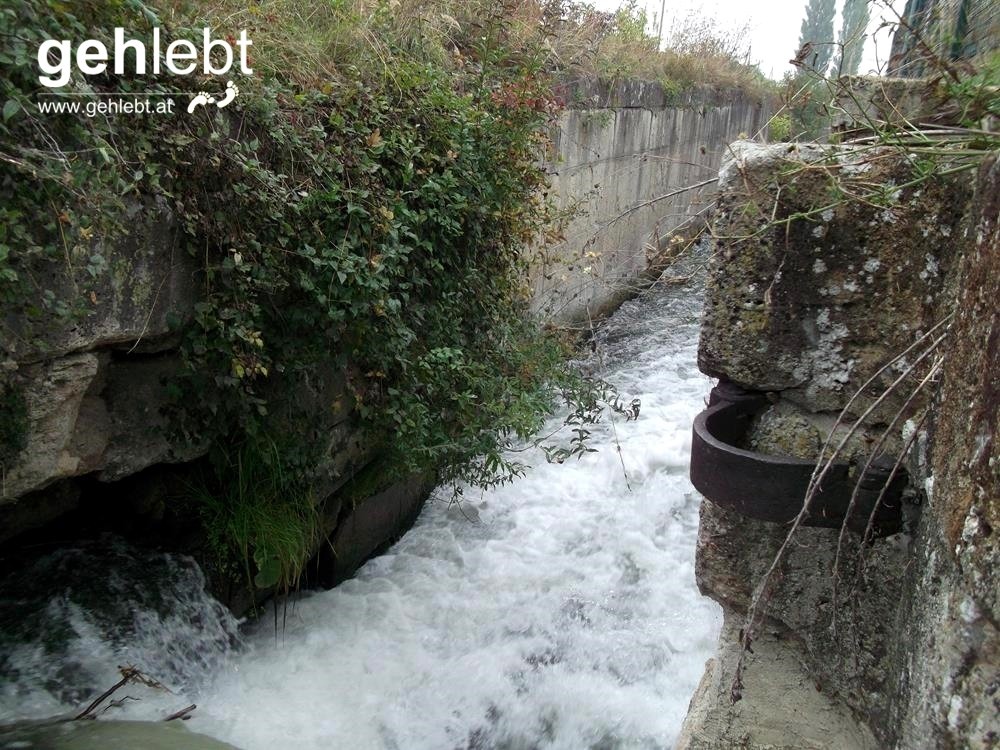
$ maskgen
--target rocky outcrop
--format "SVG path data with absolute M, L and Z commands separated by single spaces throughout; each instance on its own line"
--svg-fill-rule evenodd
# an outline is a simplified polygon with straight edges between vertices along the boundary
M 957 178 L 926 181 L 919 191 L 901 186 L 912 180 L 912 167 L 906 159 L 870 149 L 780 144 L 769 146 L 745 143 L 732 146 L 733 156 L 720 173 L 720 195 L 714 231 L 722 237 L 708 291 L 699 356 L 701 371 L 759 390 L 781 392 L 784 399 L 808 405 L 811 411 L 839 410 L 891 355 L 906 349 L 918 335 L 939 321 L 949 301 L 947 279 L 954 272 L 961 242 L 963 210 L 970 192 L 968 181 Z M 849 201 L 839 196 L 833 176 L 886 187 L 882 201 Z M 900 373 L 897 367 L 871 384 L 872 392 L 889 384 Z
M 130 209 L 134 223 L 130 234 L 118 243 L 97 242 L 85 251 L 74 247 L 74 255 L 89 254 L 86 263 L 103 271 L 91 274 L 81 258 L 71 258 L 39 281 L 55 300 L 86 300 L 87 308 L 70 312 L 51 305 L 39 311 L 6 311 L 1 344 L 4 380 L 24 404 L 24 414 L 20 418 L 21 450 L 5 458 L 0 507 L 66 478 L 96 473 L 104 481 L 119 479 L 159 462 L 189 460 L 202 451 L 168 441 L 161 412 L 165 399 L 162 379 L 177 369 L 175 331 L 192 316 L 197 298 L 197 262 L 179 248 L 174 220 L 159 207 L 134 205 Z M 22 507 L 16 511 L 21 523 L 4 525 L 4 538 L 32 525 L 30 510 Z
M 993 160 L 974 181 L 964 174 L 908 179 L 914 163 L 903 153 L 786 146 L 737 146 L 734 159 L 724 167 L 715 234 L 719 239 L 711 271 L 699 358 L 703 371 L 768 394 L 773 405 L 752 424 L 746 446 L 763 453 L 813 459 L 842 409 L 847 426 L 869 411 L 841 457 L 853 461 L 855 475 L 873 452 L 906 453 L 910 480 L 903 533 L 866 538 L 852 530 L 800 528 L 754 520 L 706 501 L 702 505 L 696 572 L 701 591 L 723 604 L 726 620 L 717 656 L 710 664 L 689 713 L 680 748 L 868 748 L 995 747 L 1000 740 L 1000 650 L 997 627 L 997 499 L 1000 495 L 996 373 L 1000 364 L 1000 316 L 997 312 L 999 167 Z M 849 187 L 852 175 L 871 185 L 886 185 L 886 200 L 841 201 L 830 186 Z M 880 405 L 871 405 L 911 368 Z M 878 368 L 906 352 L 880 375 Z
M 164 380 L 178 370 L 177 356 L 171 354 L 128 357 L 106 349 L 72 354 L 48 361 L 20 366 L 15 377 L 26 404 L 26 445 L 6 471 L 1 498 L 10 500 L 44 488 L 57 480 L 94 473 L 101 481 L 114 481 L 158 463 L 191 460 L 204 452 L 199 446 L 186 446 L 168 441 L 166 423 L 160 410 L 165 403 Z M 7 533 L 17 531 L 8 525 Z
M 177 345 L 171 334 L 191 317 L 199 294 L 197 261 L 181 248 L 175 218 L 162 206 L 134 202 L 127 209 L 128 234 L 113 241 L 94 240 L 93 246 L 70 248 L 64 264 L 43 264 L 31 269 L 41 294 L 59 303 L 28 311 L 11 308 L 5 309 L 0 350 L 9 364 L 49 361 L 69 353 L 119 347 L 131 352 L 161 351 Z M 66 309 L 80 299 L 86 299 L 86 308 L 68 314 Z

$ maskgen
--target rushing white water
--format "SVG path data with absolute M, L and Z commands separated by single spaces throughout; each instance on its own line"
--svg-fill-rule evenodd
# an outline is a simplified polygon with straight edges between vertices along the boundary
M 427 750 L 458 748 L 670 748 L 720 627 L 718 607 L 697 593 L 693 569 L 698 500 L 687 478 L 691 425 L 709 385 L 695 365 L 699 301 L 689 289 L 671 290 L 626 304 L 602 329 L 598 339 L 606 374 L 622 391 L 642 399 L 642 414 L 637 422 L 605 424 L 594 433 L 600 451 L 562 465 L 547 464 L 539 453 L 528 458 L 535 467 L 514 484 L 451 507 L 443 495 L 430 501 L 414 528 L 387 553 L 364 566 L 356 578 L 329 592 L 314 594 L 297 603 L 277 644 L 269 623 L 250 639 L 249 647 L 201 697 L 191 727 L 248 749 L 277 747 Z
M 237 622 L 223 606 L 205 593 L 205 578 L 193 559 L 140 550 L 107 537 L 39 557 L 0 579 L 0 725 L 19 720 L 44 718 L 80 710 L 98 694 L 119 680 L 118 665 L 136 665 L 177 691 L 193 690 L 222 667 L 238 640 Z M 153 718 L 160 718 L 181 706 L 157 714 L 159 695 L 130 688 L 129 695 L 144 698 Z M 172 703 L 162 695 L 166 708 Z
M 590 366 L 643 404 L 638 422 L 605 421 L 592 430 L 596 452 L 560 465 L 547 464 L 540 451 L 520 456 L 534 467 L 512 485 L 452 505 L 446 492 L 431 499 L 413 529 L 386 554 L 365 564 L 356 577 L 332 591 L 308 594 L 295 603 L 278 638 L 268 620 L 250 630 L 245 646 L 224 660 L 208 659 L 201 688 L 188 687 L 180 697 L 154 698 L 125 708 L 131 718 L 153 718 L 192 702 L 199 703 L 189 727 L 244 748 L 387 750 L 667 748 L 672 745 L 721 623 L 718 607 L 697 593 L 693 570 L 698 498 L 687 478 L 691 424 L 710 385 L 695 364 L 700 295 L 690 287 L 658 289 L 625 305 L 601 328 Z M 7 701 L 7 718 L 23 715 Z M 21 682 L 20 701 L 32 694 Z

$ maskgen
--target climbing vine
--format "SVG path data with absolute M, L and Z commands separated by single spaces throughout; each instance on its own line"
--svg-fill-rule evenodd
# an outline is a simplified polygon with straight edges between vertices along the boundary
M 319 532 L 315 488 L 327 471 L 335 415 L 357 422 L 390 478 L 437 471 L 443 480 L 485 487 L 507 481 L 522 470 L 504 449 L 534 433 L 558 396 L 569 404 L 578 424 L 594 418 L 606 404 L 621 408 L 608 385 L 587 380 L 565 365 L 568 343 L 529 316 L 526 248 L 552 227 L 554 212 L 541 196 L 546 176 L 539 165 L 545 126 L 556 111 L 552 84 L 530 54 L 505 48 L 502 14 L 490 20 L 478 43 L 445 63 L 423 60 L 391 47 L 392 70 L 349 70 L 321 86 L 304 88 L 277 75 L 239 81 L 245 94 L 227 110 L 211 107 L 167 117 L 89 117 L 39 114 L 34 51 L 42 38 L 108 38 L 118 24 L 140 37 L 160 21 L 139 0 L 112 0 L 75 3 L 33 0 L 0 11 L 0 35 L 16 41 L 3 59 L 10 72 L 0 83 L 0 156 L 7 167 L 0 179 L 0 295 L 8 312 L 2 324 L 4 357 L 35 348 L 52 331 L 92 316 L 100 283 L 110 275 L 108 252 L 151 212 L 171 216 L 184 250 L 198 261 L 199 298 L 190 315 L 175 315 L 183 368 L 165 384 L 173 444 L 208 446 L 210 467 L 192 496 L 215 550 L 238 560 L 259 586 L 294 584 Z M 169 94 L 196 84 L 168 77 L 140 80 L 108 72 L 69 84 L 74 92 Z M 194 34 L 175 27 L 170 35 L 180 38 Z

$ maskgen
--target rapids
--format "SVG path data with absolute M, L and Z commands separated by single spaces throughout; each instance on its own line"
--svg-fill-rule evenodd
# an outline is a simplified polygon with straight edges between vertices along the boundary
M 159 663 L 152 642 L 172 643 L 171 629 L 186 628 L 182 642 L 190 642 L 190 624 L 165 614 L 146 616 L 142 642 L 131 654 L 149 674 L 165 674 L 179 686 L 180 696 L 153 696 L 125 705 L 115 716 L 149 720 L 194 701 L 199 705 L 187 727 L 248 750 L 272 748 L 378 750 L 669 748 L 673 743 L 722 622 L 718 606 L 699 595 L 693 578 L 699 499 L 687 477 L 691 424 L 711 384 L 695 367 L 701 295 L 697 283 L 659 286 L 623 306 L 598 329 L 595 354 L 584 364 L 642 402 L 638 421 L 605 420 L 593 429 L 594 452 L 560 465 L 546 463 L 540 449 L 520 455 L 532 468 L 514 483 L 487 493 L 468 493 L 458 506 L 443 489 L 432 496 L 413 529 L 385 554 L 368 562 L 353 578 L 332 591 L 305 593 L 289 608 L 285 627 L 276 634 L 269 616 L 246 631 L 238 648 L 227 638 L 232 624 L 210 606 L 213 637 L 202 645 L 207 651 L 187 666 Z M 0 690 L 0 722 L 76 708 L 51 689 L 53 674 L 42 675 L 43 649 L 22 645 L 12 656 L 15 679 Z M 115 643 L 66 597 L 55 604 L 78 633 L 64 658 L 120 660 Z

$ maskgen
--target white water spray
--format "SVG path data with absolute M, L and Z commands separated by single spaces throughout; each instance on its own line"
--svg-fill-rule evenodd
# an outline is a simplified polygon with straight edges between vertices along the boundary
M 638 422 L 605 421 L 593 429 L 592 444 L 601 450 L 559 465 L 547 464 L 540 450 L 519 456 L 534 467 L 514 484 L 450 505 L 446 491 L 431 499 L 413 529 L 386 554 L 367 563 L 355 578 L 331 591 L 304 595 L 289 611 L 286 628 L 276 636 L 268 617 L 248 633 L 246 647 L 225 657 L 229 627 L 208 599 L 197 619 L 208 619 L 219 633 L 201 645 L 186 624 L 136 611 L 134 621 L 148 674 L 177 673 L 187 686 L 179 696 L 148 695 L 124 708 L 126 718 L 158 718 L 190 702 L 199 705 L 187 726 L 249 750 L 275 748 L 377 750 L 566 750 L 671 747 L 706 659 L 713 650 L 721 619 L 718 606 L 697 594 L 693 570 L 699 500 L 687 478 L 692 420 L 702 407 L 710 382 L 695 369 L 700 295 L 690 287 L 657 290 L 622 307 L 598 332 L 597 355 L 586 364 L 643 404 Z M 12 658 L 23 677 L 0 692 L 0 721 L 78 708 L 38 685 L 38 678 L 58 680 L 65 662 L 102 660 L 111 684 L 120 649 L 92 627 L 85 611 L 63 618 L 79 631 L 61 665 L 42 652 Z M 158 665 L 154 647 L 175 631 L 206 653 L 193 661 L 194 676 L 170 661 Z
M 297 603 L 277 643 L 269 623 L 250 637 L 250 646 L 203 696 L 191 727 L 246 748 L 350 748 L 360 750 L 437 750 L 453 748 L 662 748 L 672 746 L 706 659 L 713 649 L 720 622 L 719 607 L 697 594 L 693 569 L 698 500 L 687 478 L 691 425 L 710 383 L 695 367 L 699 303 L 690 290 L 658 291 L 624 306 L 601 330 L 597 341 L 608 380 L 643 401 L 640 420 L 595 428 L 596 453 L 559 465 L 546 464 L 540 450 L 529 458 L 534 468 L 514 484 L 449 507 L 446 493 L 431 500 L 413 529 L 386 554 L 367 563 L 354 579 L 331 591 L 310 595 Z

